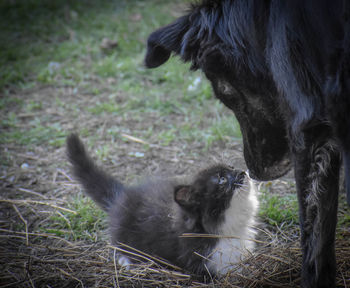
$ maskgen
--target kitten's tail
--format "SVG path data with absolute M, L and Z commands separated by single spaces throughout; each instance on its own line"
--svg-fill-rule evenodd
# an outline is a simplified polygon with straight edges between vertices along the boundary
M 76 134 L 72 134 L 67 137 L 67 154 L 70 162 L 73 166 L 73 172 L 75 176 L 83 186 L 86 192 L 103 210 L 108 211 L 110 205 L 117 196 L 117 195 L 121 193 L 123 189 L 123 185 L 115 179 L 100 169 L 87 154 L 83 144 Z

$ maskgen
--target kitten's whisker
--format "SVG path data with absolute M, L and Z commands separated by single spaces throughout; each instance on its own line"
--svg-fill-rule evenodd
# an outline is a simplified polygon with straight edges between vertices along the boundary
M 237 186 L 242 187 L 249 188 L 249 185 L 247 184 L 237 184 Z
M 242 187 L 236 191 L 238 191 L 238 193 L 243 193 L 241 192 L 245 193 L 248 193 L 249 191 L 249 187 Z

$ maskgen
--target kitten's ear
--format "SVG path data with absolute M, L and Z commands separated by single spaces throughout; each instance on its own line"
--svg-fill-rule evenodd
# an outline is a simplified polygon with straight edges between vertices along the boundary
M 181 206 L 187 208 L 194 206 L 196 203 L 195 198 L 194 200 L 193 194 L 192 187 L 188 185 L 180 185 L 175 188 L 174 194 L 174 198 L 177 203 Z
M 184 16 L 179 18 L 173 23 L 159 29 L 155 31 L 149 36 L 147 44 L 147 53 L 145 57 L 145 64 L 147 68 L 154 68 L 159 66 L 166 62 L 169 58 L 172 52 L 175 52 L 176 54 L 180 54 L 181 48 L 182 43 L 184 34 L 188 31 L 189 27 L 189 23 L 188 16 Z

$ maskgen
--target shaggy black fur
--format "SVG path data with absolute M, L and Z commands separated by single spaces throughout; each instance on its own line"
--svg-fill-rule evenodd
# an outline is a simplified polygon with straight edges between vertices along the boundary
M 145 63 L 147 67 L 153 68 L 165 63 L 173 52 L 186 61 L 190 61 L 193 69 L 201 69 L 212 84 L 216 97 L 234 112 L 241 126 L 244 145 L 244 156 L 252 177 L 262 180 L 277 178 L 294 166 L 300 210 L 300 220 L 302 233 L 301 242 L 303 251 L 302 280 L 304 287 L 334 287 L 336 266 L 334 245 L 338 196 L 339 169 L 343 155 L 348 203 L 350 203 L 350 98 L 350 24 L 349 1 L 307 0 L 270 0 L 223 0 L 219 1 L 206 1 L 192 6 L 188 13 L 171 24 L 152 33 L 148 40 L 148 47 Z

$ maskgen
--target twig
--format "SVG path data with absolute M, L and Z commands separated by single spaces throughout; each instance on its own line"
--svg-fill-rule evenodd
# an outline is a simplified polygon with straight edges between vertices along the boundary
M 33 155 L 28 155 L 20 153 L 15 154 L 20 157 L 26 158 L 32 160 L 40 160 L 40 159 L 39 157 L 31 156 Z
M 275 256 L 264 254 L 260 254 L 263 256 L 267 258 L 268 258 L 278 261 L 287 265 L 290 265 L 290 263 L 282 259 Z
M 31 236 L 46 237 L 56 239 L 63 241 L 69 245 L 73 247 L 74 247 L 74 244 L 73 244 L 67 240 L 63 238 L 51 234 L 37 233 L 33 233 L 27 232 L 29 233 L 26 233 Z M 25 232 L 16 231 L 4 229 L 0 228 L 0 232 L 4 232 L 16 234 L 20 234 L 21 235 L 26 234 Z M 5 236 L 12 237 L 18 238 L 18 236 L 7 235 Z M 1 234 L 0 236 L 2 236 Z
M 29 280 L 30 284 L 32 288 L 35 288 L 35 286 L 31 277 L 30 273 L 27 271 L 27 276 Z
M 130 140 L 137 143 L 151 146 L 152 144 L 141 139 L 127 134 L 122 133 L 121 136 L 128 139 L 129 140 Z
M 137 257 L 142 258 L 148 261 L 155 261 L 162 264 L 170 267 L 176 270 L 181 270 L 179 271 L 183 270 L 177 266 L 173 265 L 166 261 L 148 254 L 132 247 L 126 244 L 122 243 L 118 243 L 118 245 L 124 246 L 125 248 L 135 251 L 135 253 L 131 252 L 132 251 L 125 250 L 119 247 L 110 245 L 108 247 Z
M 161 273 L 169 275 L 176 277 L 185 278 L 185 279 L 189 279 L 192 277 L 189 275 L 185 274 L 174 271 L 171 271 L 163 269 L 159 269 L 147 268 L 147 270 L 148 270 L 155 273 Z
M 28 229 L 27 220 L 24 219 L 24 218 L 18 209 L 15 204 L 12 204 L 13 207 L 16 212 L 24 224 L 25 226 L 25 231 L 26 241 L 26 245 L 29 246 L 29 242 Z
M 21 190 L 19 191 L 24 192 L 30 194 L 35 195 L 44 199 L 48 199 L 48 198 L 40 193 L 36 192 L 35 191 L 23 188 L 18 188 L 18 190 Z
M 160 258 L 156 257 L 153 256 L 128 245 L 124 243 L 120 243 L 120 242 L 117 244 L 123 246 L 128 249 L 137 252 L 135 253 L 130 252 L 130 251 L 119 248 L 120 247 L 110 246 L 117 249 L 121 249 L 122 252 L 129 253 L 132 255 L 143 258 L 148 261 L 155 261 L 162 264 L 172 268 L 172 269 L 182 271 L 182 269 L 181 268 L 166 261 Z
M 54 115 L 62 116 L 62 114 L 56 111 L 50 111 L 46 110 L 45 112 L 39 112 L 25 113 L 21 113 L 16 116 L 20 118 L 25 118 L 32 117 L 41 116 L 45 114 L 45 115 L 49 114 Z
M 181 149 L 177 148 L 164 147 L 156 144 L 152 144 L 139 138 L 126 134 L 122 133 L 121 136 L 130 140 L 137 143 L 147 145 L 153 148 L 161 149 L 170 151 L 177 152 L 181 151 Z
M 44 205 L 57 209 L 74 214 L 75 216 L 77 213 L 78 212 L 69 209 L 67 208 L 61 207 L 54 204 L 49 203 L 40 201 L 30 200 L 22 200 L 4 199 L 0 199 L 0 202 L 3 202 L 13 204 L 24 205 L 35 204 L 40 205 Z
M 116 249 L 114 249 L 113 255 L 113 259 L 115 274 L 116 279 L 117 287 L 120 288 L 117 269 L 116 258 Z
M 79 279 L 69 274 L 69 273 L 58 267 L 56 267 L 57 269 L 58 270 L 65 275 L 79 282 L 80 283 L 83 288 L 84 286 L 83 282 Z
M 69 181 L 73 181 L 73 180 L 65 171 L 61 169 L 57 169 L 57 172 L 61 174 L 66 177 Z

